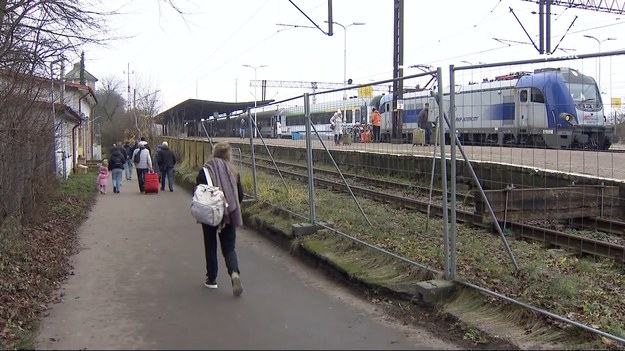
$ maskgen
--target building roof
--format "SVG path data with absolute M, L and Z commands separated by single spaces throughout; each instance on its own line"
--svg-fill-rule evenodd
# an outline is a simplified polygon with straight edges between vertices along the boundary
M 81 64 L 79 63 L 75 63 L 72 70 L 71 70 L 65 75 L 65 79 L 69 81 L 76 82 L 80 82 L 80 72 Z M 98 79 L 87 71 L 88 70 L 84 70 L 84 74 L 86 82 L 87 81 L 91 81 L 95 82 L 99 80 Z
M 157 123 L 163 123 L 173 117 L 181 117 L 186 121 L 192 120 L 197 121 L 211 117 L 214 113 L 221 114 L 230 114 L 236 111 L 243 111 L 256 105 L 257 107 L 269 104 L 275 100 L 271 100 L 242 102 L 222 102 L 194 99 L 188 99 L 167 110 L 162 112 L 156 116 Z

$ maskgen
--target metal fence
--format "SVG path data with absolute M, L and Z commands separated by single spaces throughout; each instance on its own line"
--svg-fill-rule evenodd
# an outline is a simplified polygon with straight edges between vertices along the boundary
M 625 284 L 621 269 L 625 261 L 624 234 L 625 149 L 618 142 L 616 127 L 622 123 L 622 112 L 614 101 L 625 93 L 625 52 L 546 58 L 469 66 L 452 66 L 402 77 L 400 85 L 392 80 L 294 97 L 244 114 L 249 123 L 248 139 L 222 138 L 240 146 L 242 169 L 252 175 L 254 199 L 264 200 L 264 194 L 282 193 L 271 199 L 280 206 L 307 218 L 311 224 L 335 223 L 330 230 L 445 278 L 623 343 L 625 320 L 613 316 L 625 314 L 617 299 Z M 209 155 L 208 141 L 178 140 L 174 145 L 193 166 L 200 166 Z M 602 77 L 593 77 L 597 64 L 610 62 Z M 398 93 L 373 94 L 391 85 L 403 87 Z M 373 122 L 373 107 L 380 111 L 380 126 Z M 260 173 L 274 171 L 273 181 Z M 601 317 L 598 311 L 607 312 L 612 318 Z M 255 127 L 258 138 L 250 138 Z M 426 110 L 428 118 L 419 123 Z

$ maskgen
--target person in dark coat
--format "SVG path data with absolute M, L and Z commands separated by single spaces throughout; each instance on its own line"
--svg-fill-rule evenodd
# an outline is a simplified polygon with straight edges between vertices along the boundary
M 138 147 L 136 142 L 135 145 L 130 145 L 130 141 L 126 141 L 124 144 L 124 149 L 126 153 L 126 165 L 125 169 L 126 175 L 126 180 L 131 180 L 132 178 L 133 164 L 132 156 L 136 147 Z
M 219 226 L 212 226 L 202 223 L 206 262 L 206 279 L 205 286 L 215 290 L 218 286 L 216 281 L 217 275 L 217 235 L 221 244 L 221 250 L 225 260 L 227 269 L 230 276 L 234 295 L 239 296 L 242 292 L 239 267 L 235 250 L 236 228 L 243 224 L 240 204 L 243 198 L 243 189 L 241 183 L 240 176 L 235 167 L 231 162 L 231 145 L 226 142 L 220 142 L 215 145 L 212 156 L 204 166 L 207 170 L 213 185 L 219 187 L 224 193 L 225 201 L 228 205 L 222 221 Z M 200 184 L 208 184 L 204 170 L 201 169 L 196 179 L 196 186 Z
M 168 184 L 170 192 L 173 192 L 173 171 L 177 160 L 173 151 L 168 147 L 168 143 L 164 140 L 161 144 L 160 150 L 157 154 L 157 164 L 160 169 L 161 175 L 161 191 L 165 191 L 165 178 L 168 178 Z
M 122 175 L 124 170 L 124 166 L 126 162 L 126 158 L 122 152 L 121 148 L 114 144 L 108 161 L 108 170 L 111 172 L 112 176 L 113 189 L 114 193 L 120 193 Z

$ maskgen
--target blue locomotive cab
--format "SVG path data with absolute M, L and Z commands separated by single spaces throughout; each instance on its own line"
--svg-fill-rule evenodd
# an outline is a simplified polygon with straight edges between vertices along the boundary
M 542 138 L 549 147 L 558 148 L 607 148 L 611 145 L 612 136 L 607 132 L 603 110 L 603 106 L 598 86 L 593 78 L 585 75 L 572 68 L 547 68 L 535 70 L 533 74 L 520 77 L 516 85 L 518 89 L 529 88 L 532 93 L 532 101 L 544 102 L 544 122 L 533 124 L 536 126 L 544 126 L 544 130 Z

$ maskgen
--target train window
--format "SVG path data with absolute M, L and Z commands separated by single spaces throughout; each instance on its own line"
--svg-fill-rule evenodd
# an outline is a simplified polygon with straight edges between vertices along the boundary
M 543 103 L 545 102 L 544 96 L 542 92 L 542 91 L 537 88 L 532 88 L 531 91 L 531 100 L 532 102 Z
M 520 101 L 523 102 L 527 102 L 528 100 L 528 94 L 527 90 L 521 90 L 520 95 Z

